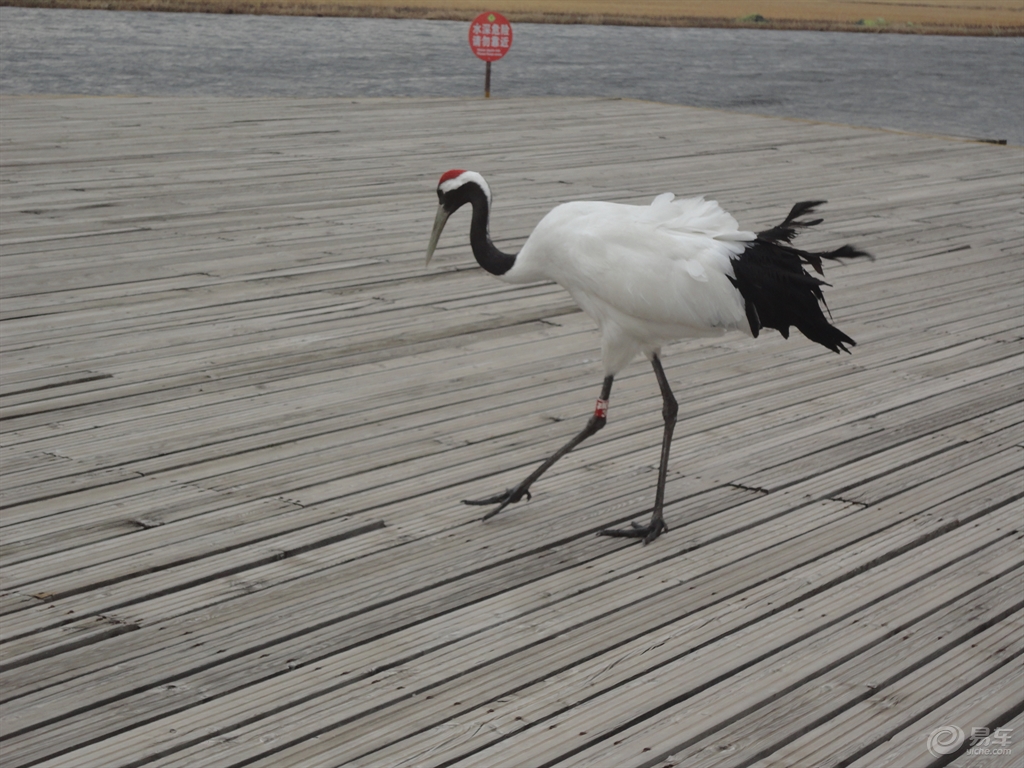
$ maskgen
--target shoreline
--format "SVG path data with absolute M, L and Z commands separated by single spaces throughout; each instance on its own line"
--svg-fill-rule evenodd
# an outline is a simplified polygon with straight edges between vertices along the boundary
M 767 18 L 757 13 L 742 17 L 642 14 L 631 15 L 599 12 L 553 10 L 502 10 L 503 14 L 513 23 L 571 24 L 630 26 L 719 28 L 906 34 L 1019 37 L 1024 35 L 1024 23 L 1017 25 L 983 23 L 980 18 L 974 23 L 913 22 L 872 18 L 853 21 L 806 18 Z M 271 0 L 267 3 L 262 0 L 0 0 L 0 7 L 95 10 L 262 15 L 277 15 L 470 21 L 480 12 L 481 5 L 471 9 L 348 3 L 335 0 Z M 883 5 L 879 6 L 880 13 L 889 10 Z

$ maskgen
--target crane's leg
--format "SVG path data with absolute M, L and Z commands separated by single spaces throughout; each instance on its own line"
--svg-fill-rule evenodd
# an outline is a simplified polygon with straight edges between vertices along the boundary
M 668 529 L 663 519 L 664 496 L 670 448 L 678 411 L 678 404 L 671 390 L 658 355 L 654 355 L 651 359 L 663 399 L 663 409 L 664 431 L 655 500 L 651 522 L 645 527 L 634 522 L 629 529 L 606 529 L 601 531 L 601 535 L 642 539 L 645 544 L 651 542 Z
M 604 379 L 600 397 L 594 412 L 581 432 L 551 456 L 518 485 L 499 494 L 479 500 L 463 500 L 464 505 L 487 505 L 498 504 L 496 508 L 484 515 L 483 520 L 491 518 L 503 510 L 508 504 L 518 502 L 525 495 L 528 501 L 531 497 L 529 491 L 530 486 L 559 459 L 589 437 L 601 429 L 606 423 L 608 402 L 614 377 L 610 375 Z

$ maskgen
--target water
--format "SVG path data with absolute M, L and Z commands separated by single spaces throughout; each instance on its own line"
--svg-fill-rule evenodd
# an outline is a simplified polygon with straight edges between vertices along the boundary
M 493 96 L 614 96 L 938 134 L 1024 142 L 1024 39 L 742 30 L 515 24 L 513 50 L 493 67 Z M 145 13 L 4 8 L 0 8 L 0 94 L 87 94 L 263 96 L 482 96 L 484 65 L 468 50 L 466 23 L 438 21 Z

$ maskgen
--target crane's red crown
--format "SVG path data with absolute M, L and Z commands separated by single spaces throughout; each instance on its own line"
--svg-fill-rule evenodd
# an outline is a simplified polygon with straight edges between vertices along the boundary
M 466 172 L 462 170 L 453 169 L 446 172 L 442 175 L 439 181 L 439 186 L 449 180 L 454 179 L 460 176 Z

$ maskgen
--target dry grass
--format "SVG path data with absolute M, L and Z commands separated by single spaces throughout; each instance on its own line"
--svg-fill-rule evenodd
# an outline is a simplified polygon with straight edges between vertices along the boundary
M 504 0 L 492 5 L 513 21 L 612 24 L 695 26 L 735 26 L 771 28 L 1019 35 L 1024 34 L 1024 0 L 636 0 L 628 4 L 620 0 Z M 400 0 L 401 5 L 395 5 L 393 0 L 0 0 L 0 5 L 230 13 L 456 19 L 470 19 L 486 7 L 478 0 Z

